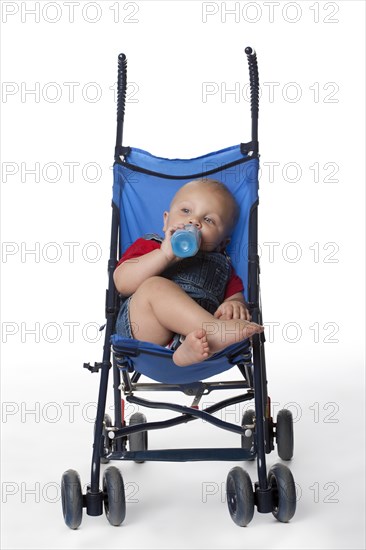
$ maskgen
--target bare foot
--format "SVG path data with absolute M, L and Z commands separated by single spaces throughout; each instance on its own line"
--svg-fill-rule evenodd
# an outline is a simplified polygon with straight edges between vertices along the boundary
M 173 354 L 173 360 L 176 365 L 183 367 L 206 360 L 209 356 L 209 346 L 207 341 L 206 332 L 204 329 L 198 329 L 188 334 L 183 342 Z
M 211 354 L 218 352 L 230 345 L 244 340 L 251 337 L 256 333 L 260 333 L 264 331 L 264 327 L 258 324 L 244 320 L 221 320 L 221 319 L 214 322 L 205 324 L 207 338 Z

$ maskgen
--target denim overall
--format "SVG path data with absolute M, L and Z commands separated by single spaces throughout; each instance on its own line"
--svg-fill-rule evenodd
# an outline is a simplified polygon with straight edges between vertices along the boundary
M 178 263 L 162 272 L 160 276 L 167 278 L 179 285 L 183 290 L 203 308 L 213 314 L 219 306 L 224 301 L 225 290 L 230 277 L 231 268 L 230 261 L 227 255 L 222 253 L 198 251 L 195 256 L 183 259 Z M 116 332 L 127 337 L 133 338 L 129 324 L 129 318 L 128 313 L 130 297 L 122 303 L 116 324 Z M 149 234 L 142 237 L 148 240 L 155 240 L 161 243 L 163 239 L 159 236 L 154 234 Z

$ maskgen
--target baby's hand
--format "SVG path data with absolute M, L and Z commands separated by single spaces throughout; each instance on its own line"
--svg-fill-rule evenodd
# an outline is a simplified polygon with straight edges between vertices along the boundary
M 233 300 L 229 300 L 222 303 L 218 308 L 214 314 L 215 318 L 223 320 L 236 319 L 251 321 L 251 316 L 249 312 L 244 303 L 240 301 Z
M 165 237 L 161 245 L 161 249 L 169 260 L 170 261 L 178 261 L 182 259 L 177 257 L 176 257 L 173 252 L 171 244 L 171 238 L 174 233 L 177 229 L 184 229 L 184 225 L 185 224 L 182 223 L 175 225 L 168 227 L 168 228 L 165 232 Z

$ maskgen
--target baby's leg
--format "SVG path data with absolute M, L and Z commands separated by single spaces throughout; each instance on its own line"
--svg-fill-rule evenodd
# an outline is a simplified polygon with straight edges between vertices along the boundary
M 177 285 L 171 281 L 162 277 L 154 276 L 144 281 L 134 294 L 130 302 L 130 320 L 134 337 L 161 345 L 166 345 L 170 340 L 173 333 L 183 334 L 187 338 L 173 355 L 173 359 L 176 364 L 183 366 L 204 360 L 210 354 L 215 353 L 229 345 L 251 336 L 256 332 L 262 332 L 263 328 L 256 324 L 242 320 L 218 320 L 194 301 Z
M 133 336 L 139 340 L 152 342 L 161 345 L 166 345 L 175 333 L 186 335 L 201 327 L 202 320 L 210 321 L 214 317 L 201 307 L 192 299 L 175 283 L 163 277 L 153 276 L 143 282 L 133 295 L 130 301 L 130 309 L 129 313 Z

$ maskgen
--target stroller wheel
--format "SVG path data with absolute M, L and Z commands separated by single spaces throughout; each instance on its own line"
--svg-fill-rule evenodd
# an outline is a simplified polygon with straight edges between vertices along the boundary
M 103 477 L 104 507 L 107 518 L 110 524 L 114 526 L 119 526 L 123 521 L 125 517 L 126 511 L 125 493 L 123 480 L 119 469 L 113 466 L 106 468 Z
M 247 526 L 253 518 L 254 512 L 254 492 L 249 474 L 239 466 L 238 466 L 231 469 L 227 477 L 226 487 L 227 501 L 229 512 L 232 519 L 238 526 Z
M 76 529 L 80 526 L 82 519 L 83 499 L 79 474 L 74 470 L 70 469 L 65 471 L 62 477 L 61 486 L 62 507 L 64 519 L 67 526 L 72 529 Z
M 129 447 L 130 451 L 143 451 L 148 449 L 148 431 L 143 431 L 128 435 L 129 443 Z M 137 412 L 132 414 L 130 418 L 129 424 L 130 426 L 147 422 L 146 416 L 143 413 Z M 138 463 L 142 463 L 145 461 L 134 461 Z
M 291 460 L 293 453 L 294 446 L 293 425 L 292 412 L 286 409 L 282 409 L 277 413 L 276 433 L 277 449 L 279 457 L 283 460 Z
M 272 498 L 273 506 L 272 513 L 277 520 L 281 522 L 287 522 L 294 516 L 296 509 L 296 492 L 295 483 L 291 472 L 288 467 L 283 464 L 279 463 L 272 466 L 268 474 L 268 483 L 272 490 Z
M 254 445 L 254 428 L 248 429 L 245 435 L 241 436 L 241 447 L 247 450 L 251 450 Z M 251 425 L 255 424 L 255 412 L 252 408 L 244 412 L 241 425 L 243 426 L 247 425 Z M 255 460 L 255 455 L 254 454 L 249 460 Z

